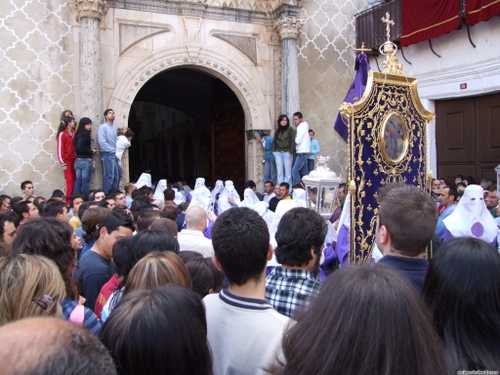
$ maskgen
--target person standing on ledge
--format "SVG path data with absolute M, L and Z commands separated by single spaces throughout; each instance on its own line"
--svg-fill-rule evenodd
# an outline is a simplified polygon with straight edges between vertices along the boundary
M 315 134 L 315 132 L 311 129 L 309 129 L 310 145 L 310 153 L 308 157 L 308 170 L 309 174 L 313 169 L 314 171 L 315 162 L 315 158 L 317 154 L 321 151 L 318 141 L 314 138 Z
M 103 167 L 103 189 L 107 195 L 110 189 L 117 189 L 119 185 L 119 176 L 118 165 L 116 155 L 117 130 L 114 126 L 115 115 L 113 109 L 107 109 L 104 113 L 104 117 L 106 122 L 101 125 L 98 130 L 98 141 L 100 149 L 100 154 Z
M 301 175 L 304 176 L 308 174 L 308 164 L 307 159 L 310 153 L 310 147 L 309 126 L 307 122 L 303 120 L 303 116 L 301 112 L 297 112 L 293 114 L 293 119 L 296 126 L 296 135 L 295 139 L 296 149 L 296 157 L 295 162 L 293 166 L 292 173 L 292 177 L 293 185 L 300 183 L 301 179 Z
M 288 117 L 284 114 L 281 114 L 277 121 L 278 127 L 274 135 L 272 149 L 275 160 L 275 164 L 277 175 L 276 185 L 285 182 L 289 184 L 291 183 L 291 175 L 292 171 L 293 157 L 295 150 L 295 143 L 294 145 L 295 133 L 294 128 L 290 126 Z
M 273 137 L 265 135 L 262 131 L 255 131 L 255 139 L 260 143 L 262 148 L 264 152 L 263 162 L 264 166 L 264 181 L 270 181 L 274 184 L 276 184 L 276 169 L 274 156 L 272 151 L 273 141 Z

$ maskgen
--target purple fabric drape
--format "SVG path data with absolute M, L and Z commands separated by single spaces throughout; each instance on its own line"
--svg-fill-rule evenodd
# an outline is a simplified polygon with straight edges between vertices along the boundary
M 367 81 L 368 75 L 368 70 L 370 70 L 370 66 L 368 57 L 365 53 L 361 53 L 357 55 L 355 65 L 356 74 L 353 81 L 343 102 L 354 103 L 355 99 L 360 99 L 364 93 Z M 343 118 L 339 111 L 334 125 L 334 129 L 347 143 L 348 137 L 348 126 L 346 125 L 347 119 Z

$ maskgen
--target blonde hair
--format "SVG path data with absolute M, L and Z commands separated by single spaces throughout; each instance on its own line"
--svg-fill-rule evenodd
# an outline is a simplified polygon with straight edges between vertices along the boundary
M 27 317 L 36 316 L 55 316 L 59 303 L 66 297 L 65 285 L 59 270 L 55 263 L 46 257 L 35 255 L 22 254 L 11 257 L 0 258 L 0 325 Z
M 159 251 L 153 251 L 140 260 L 131 270 L 125 285 L 124 295 L 135 289 L 151 289 L 159 286 L 163 286 L 171 283 L 191 288 L 192 284 L 190 274 L 181 258 L 176 254 L 170 251 L 161 252 Z

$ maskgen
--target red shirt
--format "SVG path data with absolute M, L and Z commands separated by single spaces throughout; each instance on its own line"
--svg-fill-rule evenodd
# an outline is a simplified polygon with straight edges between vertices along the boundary
M 100 321 L 103 308 L 113 292 L 117 289 L 121 282 L 117 278 L 115 273 L 107 283 L 103 285 L 97 298 L 95 303 L 94 312 L 97 316 Z
M 74 162 L 76 158 L 76 154 L 75 154 L 73 141 L 74 135 L 74 131 L 70 132 L 65 130 L 58 134 L 57 141 L 57 149 L 58 159 L 62 166 L 65 166 L 66 164 Z

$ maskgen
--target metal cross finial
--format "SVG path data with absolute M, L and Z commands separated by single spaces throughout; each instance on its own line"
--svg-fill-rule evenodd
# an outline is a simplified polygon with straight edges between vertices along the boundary
M 386 12 L 385 17 L 381 18 L 381 19 L 383 23 L 386 23 L 386 32 L 387 40 L 390 41 L 390 26 L 395 24 L 396 23 L 392 20 L 390 20 L 390 16 L 389 12 Z

